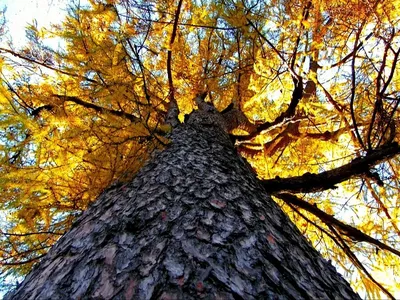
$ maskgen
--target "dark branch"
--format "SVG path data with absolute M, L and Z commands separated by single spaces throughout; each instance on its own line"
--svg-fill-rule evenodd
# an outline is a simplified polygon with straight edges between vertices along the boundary
M 285 202 L 296 206 L 305 210 L 311 213 L 317 217 L 322 221 L 329 226 L 332 226 L 338 230 L 342 235 L 346 236 L 355 241 L 362 242 L 367 242 L 376 246 L 381 249 L 386 250 L 400 257 L 400 251 L 395 249 L 364 233 L 358 229 L 349 225 L 344 223 L 333 216 L 328 214 L 317 207 L 317 206 L 305 201 L 294 195 L 287 193 L 281 193 L 273 195 Z
M 167 53 L 167 72 L 168 76 L 169 92 L 170 101 L 173 102 L 175 101 L 174 96 L 174 88 L 172 74 L 172 51 L 170 48 Z M 176 36 L 179 18 L 181 8 L 183 0 L 180 0 L 178 4 L 175 16 L 174 25 L 173 23 L 173 28 L 170 41 L 170 46 L 171 48 L 173 44 Z
M 96 112 L 103 113 L 107 113 L 116 116 L 120 117 L 125 118 L 135 123 L 141 122 L 141 119 L 123 111 L 119 111 L 107 108 L 102 107 L 92 103 L 84 101 L 79 98 L 74 96 L 54 95 L 56 97 L 60 99 L 61 100 L 66 101 L 73 102 L 82 106 L 86 108 L 89 108 L 95 110 Z
M 299 33 L 296 40 L 295 45 L 293 52 L 292 58 L 291 59 L 291 63 L 290 65 L 292 70 L 294 70 L 295 65 L 296 61 L 297 53 L 298 52 L 301 39 L 301 34 L 302 36 L 305 27 L 303 21 L 305 21 L 308 19 L 309 15 L 310 9 L 312 6 L 312 1 L 309 1 L 304 8 L 302 15 L 302 19 L 300 23 L 300 28 Z
M 237 30 L 241 28 L 240 26 L 236 27 L 229 27 L 217 26 L 202 24 L 188 23 L 182 22 L 178 22 L 177 25 L 179 26 L 188 27 L 192 27 L 204 29 L 218 30 L 227 31 L 232 31 Z M 153 23 L 162 24 L 170 24 L 170 22 L 168 21 L 164 21 L 156 19 L 147 18 L 139 17 L 134 17 L 130 16 L 130 18 L 137 21 L 141 21 Z
M 0 229 L 0 234 L 2 234 L 6 236 L 16 236 L 21 237 L 25 236 L 38 235 L 46 234 L 59 235 L 64 235 L 64 233 L 55 232 L 51 231 L 33 232 L 19 234 L 15 233 L 4 232 L 1 230 Z
M 84 101 L 79 98 L 74 96 L 54 95 L 56 97 L 60 99 L 60 100 L 73 102 L 82 106 L 86 108 L 92 109 L 99 113 L 106 113 L 129 120 L 133 123 L 141 123 L 145 125 L 146 120 L 143 120 L 131 114 L 125 112 L 102 107 L 92 103 Z M 164 131 L 157 126 L 153 129 L 149 128 L 145 126 L 149 131 L 149 135 L 152 135 L 154 133 L 162 135 L 165 135 L 165 131 Z
M 331 240 L 341 248 L 350 260 L 358 269 L 366 274 L 370 279 L 372 281 L 376 284 L 388 295 L 392 296 L 381 284 L 376 281 L 359 260 L 347 244 L 346 242 L 332 225 L 327 225 L 332 233 L 329 232 L 318 224 L 312 221 L 308 218 L 300 211 L 298 210 L 296 206 L 286 202 L 291 209 L 292 209 L 304 219 L 308 222 L 312 224 L 331 239 Z
M 388 296 L 393 300 L 395 300 L 395 299 L 391 293 L 386 289 L 378 282 L 377 282 L 360 261 L 340 235 L 333 227 L 334 226 L 329 226 L 332 232 L 336 235 L 337 239 L 334 240 L 337 245 L 339 245 L 348 257 L 353 264 L 360 270 L 373 282 Z
M 360 37 L 361 31 L 365 23 L 364 21 L 363 23 L 359 30 L 356 34 L 353 52 L 352 54 L 351 69 L 351 88 L 350 107 L 350 111 L 355 134 L 360 145 L 361 145 L 362 149 L 366 149 L 358 128 L 358 126 L 355 114 L 354 105 L 356 94 L 356 72 L 355 65 L 357 50 L 357 45 Z
M 45 253 L 32 258 L 21 261 L 11 262 L 0 262 L 0 265 L 7 266 L 13 266 L 27 264 L 33 262 L 37 262 L 38 260 L 46 255 L 46 253 Z
M 12 55 L 12 56 L 17 57 L 24 60 L 41 66 L 60 73 L 62 74 L 80 78 L 86 81 L 94 83 L 98 83 L 96 81 L 87 77 L 77 74 L 72 73 L 53 67 L 50 65 L 40 61 L 34 59 L 15 52 L 11 50 L 4 48 L 0 48 L 0 54 L 2 50 L 3 51 Z
M 166 122 L 170 124 L 171 126 L 175 127 L 179 122 L 178 117 L 179 111 L 177 103 L 174 95 L 175 91 L 173 82 L 172 69 L 172 50 L 170 49 L 167 52 L 167 71 L 169 91 L 169 104 L 166 118 Z M 174 42 L 176 36 L 178 25 L 179 17 L 183 0 L 180 0 L 178 4 L 175 16 L 170 42 L 170 48 L 171 48 Z
M 221 114 L 225 114 L 228 113 L 234 109 L 234 103 L 230 103 L 227 107 L 220 112 Z
M 272 122 L 266 122 L 257 126 L 255 131 L 251 132 L 249 135 L 237 137 L 237 141 L 244 141 L 252 139 L 264 130 L 266 130 L 274 126 L 278 125 L 291 118 L 294 117 L 297 105 L 303 96 L 303 82 L 301 77 L 297 78 L 293 77 L 295 87 L 293 91 L 291 101 L 286 111 L 285 111 L 280 115 Z
M 51 104 L 48 104 L 41 106 L 34 109 L 30 112 L 31 116 L 35 117 L 38 116 L 41 111 L 46 110 L 50 111 L 55 107 Z
M 360 42 L 356 47 L 354 47 L 352 51 L 339 61 L 329 66 L 328 66 L 324 68 L 329 69 L 337 67 L 346 63 L 349 59 L 353 57 L 354 52 L 356 52 L 361 49 L 364 44 L 364 42 L 368 41 L 373 35 L 373 33 L 369 33 L 371 34 L 368 34 L 364 41 Z
M 396 142 L 389 145 L 375 150 L 364 157 L 357 158 L 349 163 L 337 168 L 317 174 L 306 173 L 301 176 L 297 176 L 289 178 L 278 178 L 267 180 L 263 180 L 262 182 L 267 191 L 271 193 L 286 191 L 294 193 L 308 193 L 321 191 L 336 188 L 336 184 L 340 183 L 349 179 L 369 172 L 370 168 L 379 163 L 400 154 L 400 147 Z

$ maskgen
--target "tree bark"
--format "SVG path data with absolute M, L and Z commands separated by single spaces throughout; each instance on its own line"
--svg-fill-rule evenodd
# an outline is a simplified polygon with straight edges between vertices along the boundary
M 351 289 L 349 285 L 336 271 L 305 239 L 294 225 L 268 195 L 246 162 L 238 156 L 227 134 L 219 122 L 215 122 L 206 114 L 198 111 L 193 113 L 186 122 L 173 130 L 170 144 L 139 172 L 131 183 L 104 192 L 97 200 L 76 222 L 70 231 L 62 237 L 15 291 L 6 295 L 7 299 L 200 299 L 361 299 Z

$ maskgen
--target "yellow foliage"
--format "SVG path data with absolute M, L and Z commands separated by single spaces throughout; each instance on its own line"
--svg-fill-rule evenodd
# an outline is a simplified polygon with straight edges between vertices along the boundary
M 37 248 L 30 256 L 36 257 L 46 252 L 62 233 L 68 230 L 77 214 L 83 211 L 114 180 L 127 181 L 141 168 L 154 150 L 163 148 L 169 141 L 163 136 L 172 129 L 163 123 L 172 92 L 179 107 L 181 122 L 196 106 L 192 99 L 200 92 L 209 91 L 209 101 L 221 111 L 232 103 L 254 124 L 271 124 L 252 140 L 237 145 L 262 179 L 282 178 L 322 172 L 338 168 L 373 150 L 400 139 L 398 101 L 400 85 L 398 58 L 400 40 L 399 25 L 399 0 L 381 1 L 374 4 L 370 1 L 260 1 L 252 7 L 245 2 L 185 1 L 175 30 L 176 2 L 165 0 L 148 2 L 154 10 L 148 14 L 134 1 L 90 1 L 91 7 L 71 8 L 65 20 L 46 30 L 30 25 L 28 29 L 32 39 L 23 50 L 9 49 L 0 53 L 0 209 L 8 214 L 6 231 L 17 234 L 36 233 L 17 238 L 0 238 L 0 254 L 6 262 L 17 262 L 28 257 L 15 252 Z M 393 247 L 400 241 L 399 159 L 392 157 L 373 169 L 385 183 L 383 187 L 369 174 L 343 182 L 337 189 L 298 196 L 334 217 Z M 354 275 L 354 263 L 332 237 L 332 229 L 311 212 L 295 210 L 277 199 L 285 211 L 309 240 L 346 275 L 353 286 L 366 292 L 371 297 L 381 297 L 379 287 L 362 271 Z M 399 267 L 399 259 L 381 250 L 378 255 L 365 243 L 352 243 L 348 237 L 343 236 L 358 257 L 365 257 L 378 275 Z M 287 113 L 293 104 L 295 86 L 301 76 L 303 93 L 292 114 Z M 62 40 L 63 49 L 47 49 L 40 42 L 48 38 Z M 399 274 L 394 274 L 386 289 L 393 292 L 398 288 Z M 29 271 L 30 264 L 12 269 L 23 274 Z M 231 133 L 238 135 L 250 134 L 238 128 Z M 172 87 L 168 77 L 168 67 L 172 78 Z

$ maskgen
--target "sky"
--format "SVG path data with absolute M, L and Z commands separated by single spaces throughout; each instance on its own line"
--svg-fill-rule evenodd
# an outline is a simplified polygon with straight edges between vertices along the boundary
M 39 28 L 48 26 L 52 23 L 57 23 L 63 20 L 63 15 L 65 17 L 67 4 L 71 2 L 70 0 L 0 0 L 0 9 L 7 8 L 5 14 L 7 26 L 9 30 L 9 36 L 11 34 L 14 45 L 19 46 L 23 45 L 26 40 L 25 35 L 25 26 L 36 18 Z

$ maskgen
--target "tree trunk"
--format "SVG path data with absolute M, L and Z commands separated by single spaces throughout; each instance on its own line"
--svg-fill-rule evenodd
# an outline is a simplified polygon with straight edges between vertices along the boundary
M 64 235 L 14 292 L 7 294 L 7 299 L 171 299 L 360 299 L 335 269 L 312 248 L 293 224 L 267 194 L 246 162 L 238 156 L 227 134 L 219 125 L 203 116 L 200 112 L 194 112 L 186 123 L 172 130 L 170 145 L 142 169 L 131 183 L 105 192 L 98 199 L 76 222 L 71 230 Z

